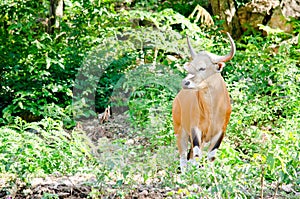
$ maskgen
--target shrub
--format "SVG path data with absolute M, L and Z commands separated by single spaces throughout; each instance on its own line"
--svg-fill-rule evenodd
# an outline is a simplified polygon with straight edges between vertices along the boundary
M 79 168 L 87 167 L 91 161 L 90 149 L 87 143 L 87 139 L 79 132 L 74 131 L 69 134 L 62 127 L 62 123 L 48 118 L 44 119 L 39 122 L 29 123 L 18 117 L 14 120 L 15 124 L 0 128 L 0 135 L 0 169 L 1 173 L 12 173 L 17 174 L 19 178 L 27 179 L 27 177 L 39 176 L 56 172 L 64 174 L 74 173 L 78 171 Z

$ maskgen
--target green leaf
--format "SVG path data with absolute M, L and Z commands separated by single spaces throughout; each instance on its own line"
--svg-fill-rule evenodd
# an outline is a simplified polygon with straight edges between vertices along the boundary
M 271 171 L 273 171 L 275 167 L 275 161 L 273 155 L 274 154 L 269 154 L 267 157 L 267 158 L 266 162 L 269 167 Z

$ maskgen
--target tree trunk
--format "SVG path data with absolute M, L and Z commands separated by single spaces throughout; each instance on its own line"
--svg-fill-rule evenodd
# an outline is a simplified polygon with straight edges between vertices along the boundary
M 58 17 L 62 18 L 63 14 L 63 0 L 50 0 L 49 15 L 48 26 L 47 31 L 49 34 L 53 34 L 54 30 L 54 28 L 58 28 L 57 29 L 60 27 L 59 20 L 56 18 Z
M 210 5 L 211 3 L 213 13 L 214 15 L 218 15 L 220 18 L 220 20 L 224 20 L 225 21 L 223 25 L 224 29 L 232 35 L 232 37 L 236 39 L 240 37 L 242 34 L 241 23 L 240 25 L 239 19 L 237 15 L 237 10 L 234 0 L 210 0 Z

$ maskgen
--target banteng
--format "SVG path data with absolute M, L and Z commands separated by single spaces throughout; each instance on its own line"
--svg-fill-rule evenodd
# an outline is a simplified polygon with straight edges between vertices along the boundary
M 231 107 L 229 95 L 223 78 L 220 73 L 225 65 L 225 63 L 233 58 L 236 48 L 234 42 L 229 33 L 227 33 L 231 44 L 231 49 L 230 53 L 224 56 L 220 56 L 204 51 L 196 54 L 192 47 L 188 38 L 187 39 L 189 49 L 193 60 L 183 66 L 188 73 L 186 77 L 182 82 L 182 89 L 174 99 L 172 111 L 173 122 L 175 134 L 177 137 L 177 142 L 180 158 L 180 165 L 182 172 L 187 165 L 188 160 L 195 164 L 195 157 L 200 157 L 205 143 L 210 143 L 208 151 L 208 158 L 210 161 L 214 161 L 216 152 L 220 145 L 225 134 L 225 132 L 231 113 Z M 191 144 L 191 148 L 188 154 L 188 144 L 189 140 Z

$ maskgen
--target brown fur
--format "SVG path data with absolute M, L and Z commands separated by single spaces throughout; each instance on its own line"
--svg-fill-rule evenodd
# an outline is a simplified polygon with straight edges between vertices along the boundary
M 191 144 L 193 143 L 192 138 L 192 128 L 197 127 L 202 133 L 201 141 L 199 144 L 202 149 L 204 142 L 210 142 L 213 137 L 221 131 L 223 133 L 222 137 L 223 137 L 230 117 L 231 112 L 231 108 L 229 95 L 227 91 L 225 83 L 220 73 L 216 73 L 205 80 L 206 86 L 198 90 L 194 90 L 182 89 L 175 98 L 172 111 L 174 130 L 177 137 L 177 144 L 180 155 L 183 151 L 181 143 L 183 138 L 182 134 L 184 129 L 190 139 Z M 213 142 L 208 150 L 212 150 L 214 146 Z M 192 152 L 190 156 L 192 157 Z

